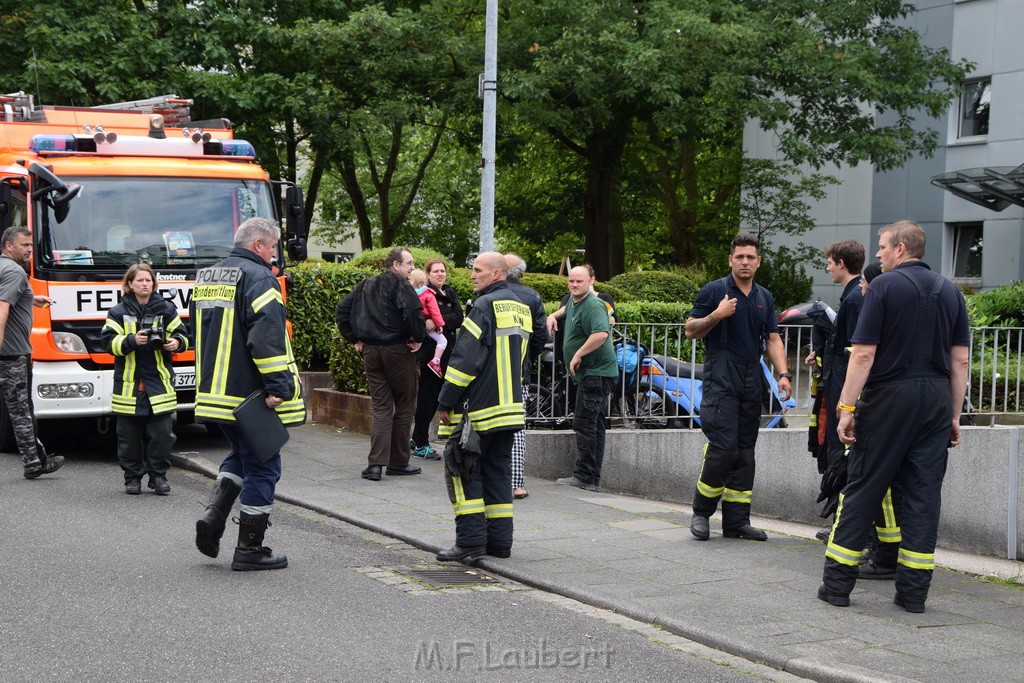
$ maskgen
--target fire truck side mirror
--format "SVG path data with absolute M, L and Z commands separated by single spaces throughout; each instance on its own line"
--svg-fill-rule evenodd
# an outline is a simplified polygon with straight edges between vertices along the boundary
M 56 221 L 61 224 L 66 218 L 70 208 L 70 201 L 76 197 L 82 189 L 80 185 L 73 183 L 65 183 L 46 167 L 38 163 L 32 163 L 29 167 L 29 174 L 35 178 L 35 188 L 32 192 L 32 198 L 46 197 L 46 202 L 53 208 Z
M 73 183 L 67 183 L 66 190 L 62 193 L 56 194 L 50 199 L 53 205 L 55 218 L 58 224 L 64 222 L 68 215 L 70 208 L 70 201 L 79 194 L 82 188 L 80 185 Z
M 303 196 L 302 189 L 295 185 L 290 185 L 286 187 L 285 196 L 285 208 L 286 230 L 288 237 L 293 238 L 305 238 L 307 233 L 306 229 Z M 289 253 L 291 253 L 292 241 L 290 238 L 289 242 Z M 305 240 L 303 239 L 303 249 Z
M 7 227 L 7 217 L 11 210 L 11 187 L 5 182 L 0 182 L 0 227 Z
M 307 249 L 306 238 L 302 237 L 293 237 L 288 240 L 287 245 L 288 256 L 294 261 L 304 261 L 307 257 Z

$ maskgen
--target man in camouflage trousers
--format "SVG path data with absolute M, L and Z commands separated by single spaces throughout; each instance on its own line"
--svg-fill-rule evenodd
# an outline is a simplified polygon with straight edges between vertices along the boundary
M 48 297 L 33 294 L 23 265 L 30 261 L 33 247 L 31 232 L 24 226 L 13 226 L 6 229 L 0 239 L 2 250 L 0 254 L 0 390 L 10 418 L 24 466 L 24 476 L 29 480 L 55 471 L 63 465 L 65 458 L 46 454 L 36 436 L 30 392 L 30 381 L 32 308 L 33 304 L 41 307 L 54 302 Z

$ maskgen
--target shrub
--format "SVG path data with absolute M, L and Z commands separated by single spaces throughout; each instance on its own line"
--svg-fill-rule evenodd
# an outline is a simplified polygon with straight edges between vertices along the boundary
M 777 254 L 770 255 L 766 254 L 756 274 L 755 281 L 772 292 L 776 305 L 776 311 L 780 312 L 790 306 L 806 302 L 812 298 L 812 278 L 807 275 L 805 267 L 796 261 Z
M 544 302 L 560 302 L 563 296 L 568 293 L 566 277 L 554 274 L 536 273 L 526 272 L 522 279 L 522 283 L 538 292 Z
M 343 339 L 336 327 L 331 332 L 330 345 L 329 370 L 331 374 L 334 388 L 340 391 L 363 394 L 369 394 L 369 389 L 361 356 L 354 346 Z
M 561 275 L 528 272 L 523 277 L 522 282 L 539 293 L 543 301 L 547 303 L 560 303 L 563 297 L 568 294 L 567 276 Z M 607 282 L 595 281 L 595 289 L 600 292 L 610 294 L 617 304 L 621 301 L 626 301 L 637 298 L 624 289 Z
M 615 302 L 617 307 L 620 302 L 632 301 L 639 298 L 626 289 L 613 284 L 610 282 L 603 282 L 595 281 L 595 289 L 599 292 L 605 293 L 611 296 Z
M 354 286 L 366 277 L 380 272 L 343 264 L 325 263 L 321 261 L 309 261 L 287 270 L 292 280 L 288 292 L 288 315 L 293 327 L 292 347 L 298 364 L 304 369 L 327 368 L 332 346 L 332 333 L 337 333 L 334 317 L 335 308 L 342 298 L 350 292 Z
M 447 284 L 451 286 L 455 291 L 459 300 L 463 305 L 468 300 L 474 298 L 473 285 L 470 276 L 471 271 L 464 268 L 448 268 Z
M 617 322 L 630 323 L 653 323 L 684 324 L 691 307 L 689 303 L 674 303 L 639 301 L 632 301 L 617 305 Z
M 1019 281 L 980 293 L 965 296 L 972 326 L 979 327 L 1018 327 L 1023 325 L 1022 320 L 1024 308 L 1024 282 Z
M 659 302 L 683 302 L 695 300 L 697 294 L 707 279 L 702 271 L 698 272 L 643 271 L 623 273 L 612 278 L 608 283 L 628 292 L 628 297 L 637 300 Z
M 362 252 L 349 261 L 348 265 L 372 270 L 378 273 L 383 272 L 385 258 L 393 247 L 384 247 Z M 419 247 L 406 247 L 412 255 L 417 268 L 422 268 L 428 260 L 436 258 L 443 259 L 448 266 L 449 272 L 452 270 L 453 266 L 449 259 L 442 254 L 433 250 Z

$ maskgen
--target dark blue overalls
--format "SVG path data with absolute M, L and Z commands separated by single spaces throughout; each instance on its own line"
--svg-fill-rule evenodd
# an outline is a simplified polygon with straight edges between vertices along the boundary
M 932 360 L 937 331 L 939 293 L 945 280 L 938 275 L 930 291 L 912 274 L 903 270 L 895 270 L 912 281 L 919 294 L 919 311 L 915 339 L 885 341 L 914 344 L 912 362 L 897 379 L 866 384 L 856 407 L 856 441 L 850 450 L 847 485 L 841 494 L 834 527 L 827 546 L 823 581 L 831 594 L 847 596 L 855 586 L 861 554 L 869 528 L 894 476 L 903 482 L 903 499 L 897 567 L 896 590 L 904 602 L 924 604 L 934 568 L 934 554 L 941 501 L 941 487 L 946 468 L 952 416 L 949 376 L 933 367 Z
M 710 518 L 722 498 L 722 530 L 733 530 L 749 523 L 755 468 L 754 450 L 760 425 L 762 380 L 759 355 L 746 359 L 738 359 L 728 352 L 728 322 L 727 318 L 720 326 L 721 330 L 717 350 L 708 349 L 703 371 L 703 395 L 700 406 L 701 428 L 708 440 L 701 472 L 697 482 L 693 505 L 694 514 Z M 749 307 L 759 302 L 764 315 L 768 315 L 765 297 L 756 284 L 744 304 L 745 315 L 751 315 Z M 766 320 L 762 320 L 759 348 L 763 349 L 768 327 Z M 728 291 L 727 278 L 722 281 Z

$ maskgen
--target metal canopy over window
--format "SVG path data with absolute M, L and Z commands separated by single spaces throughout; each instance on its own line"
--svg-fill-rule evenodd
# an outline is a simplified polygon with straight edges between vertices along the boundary
M 974 168 L 937 175 L 930 180 L 932 184 L 944 189 L 963 199 L 996 211 L 1001 211 L 1012 205 L 1024 207 L 1024 164 L 1017 167 L 988 167 Z

